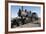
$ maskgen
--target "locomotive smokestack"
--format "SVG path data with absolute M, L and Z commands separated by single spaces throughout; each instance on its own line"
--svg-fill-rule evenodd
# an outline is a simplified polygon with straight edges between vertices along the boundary
M 23 5 L 22 7 L 22 12 L 23 10 Z

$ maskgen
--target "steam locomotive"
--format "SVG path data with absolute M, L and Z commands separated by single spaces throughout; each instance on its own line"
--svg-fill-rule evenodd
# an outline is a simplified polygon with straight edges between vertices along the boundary
M 37 13 L 33 12 L 33 14 L 31 11 L 27 11 L 25 8 L 25 11 L 20 9 L 19 8 L 18 15 L 18 16 L 10 21 L 13 23 L 11 23 L 11 27 L 12 29 L 15 24 L 17 28 L 19 25 L 20 27 L 20 23 L 22 25 L 33 22 L 33 21 L 38 20 L 38 18 Z

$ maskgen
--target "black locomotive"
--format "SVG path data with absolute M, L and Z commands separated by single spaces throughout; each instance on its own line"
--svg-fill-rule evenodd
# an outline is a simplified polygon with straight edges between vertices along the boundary
M 22 25 L 33 22 L 33 21 L 38 20 L 38 18 L 37 13 L 33 12 L 33 14 L 31 11 L 27 11 L 25 8 L 25 11 L 20 9 L 19 8 L 18 15 L 17 17 L 12 19 L 11 22 L 11 27 L 12 29 L 15 24 L 17 27 L 21 25 L 20 24 Z

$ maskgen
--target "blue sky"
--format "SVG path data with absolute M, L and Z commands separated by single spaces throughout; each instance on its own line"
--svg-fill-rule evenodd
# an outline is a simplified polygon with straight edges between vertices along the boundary
M 36 12 L 38 15 L 39 17 L 40 15 L 41 8 L 38 6 L 23 6 L 23 10 L 27 9 L 27 11 L 29 11 Z M 17 6 L 16 4 L 16 6 L 12 5 L 11 8 L 11 12 L 12 16 L 11 17 L 13 18 L 17 16 L 18 16 L 18 13 L 17 15 L 19 8 L 22 9 L 21 6 Z

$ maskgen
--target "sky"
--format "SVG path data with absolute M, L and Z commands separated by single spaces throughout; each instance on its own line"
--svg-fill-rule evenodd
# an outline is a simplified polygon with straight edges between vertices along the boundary
M 39 6 L 23 6 L 23 10 L 27 9 L 27 11 L 36 12 L 39 17 L 40 17 L 40 15 L 41 11 L 40 13 L 41 9 Z M 11 17 L 13 18 L 18 16 L 18 14 L 17 14 L 19 10 L 19 8 L 22 9 L 22 7 L 21 6 L 17 6 L 16 4 L 16 6 L 12 5 L 11 8 Z

